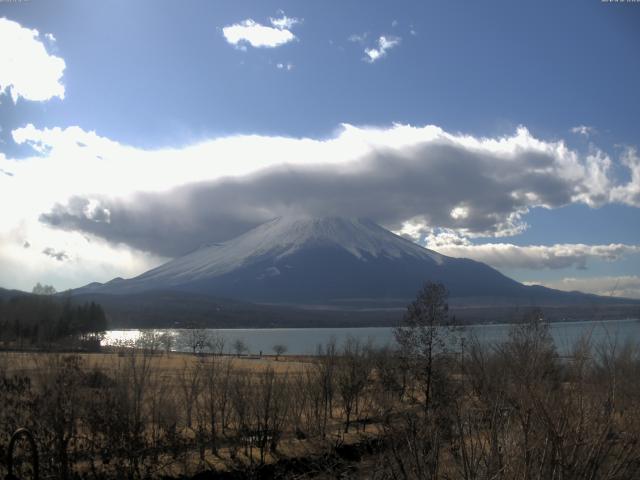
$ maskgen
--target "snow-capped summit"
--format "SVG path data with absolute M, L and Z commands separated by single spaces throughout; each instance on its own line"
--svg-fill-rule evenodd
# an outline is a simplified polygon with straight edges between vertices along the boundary
M 361 260 L 380 257 L 399 258 L 405 256 L 420 258 L 428 257 L 437 263 L 443 263 L 443 256 L 396 235 L 367 219 L 335 217 L 309 218 L 287 218 L 279 217 L 256 228 L 238 238 L 233 244 L 237 247 L 244 248 L 256 255 L 278 252 L 278 257 L 284 257 L 309 246 L 320 247 L 333 247 L 345 250 Z
M 380 257 L 399 258 L 405 256 L 420 258 L 430 258 L 437 263 L 442 263 L 444 257 L 392 233 L 369 220 L 337 217 L 307 218 L 301 217 L 278 217 L 257 227 L 226 243 L 200 249 L 167 265 L 172 267 L 191 263 L 200 272 L 217 273 L 226 268 L 238 266 L 238 263 L 244 264 L 258 258 L 270 255 L 279 260 L 306 248 L 315 247 L 335 248 L 347 251 L 355 257 L 362 260 Z
M 183 290 L 263 302 L 307 303 L 344 302 L 356 299 L 363 300 L 407 299 L 413 297 L 421 285 L 428 280 L 443 282 L 456 296 L 498 296 L 511 295 L 525 287 L 484 264 L 465 259 L 455 259 L 424 248 L 385 229 L 370 220 L 335 217 L 310 218 L 306 217 L 287 218 L 281 217 L 265 223 L 227 242 L 204 247 L 169 262 L 132 279 L 109 283 L 89 290 L 104 293 L 129 293 L 153 290 Z

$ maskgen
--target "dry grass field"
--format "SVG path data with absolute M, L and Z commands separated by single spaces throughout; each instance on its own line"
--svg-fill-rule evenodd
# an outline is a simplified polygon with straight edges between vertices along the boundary
M 10 433 L 19 427 L 28 427 L 37 439 L 43 477 L 68 479 L 163 478 L 274 478 L 476 479 L 481 478 L 546 480 L 591 479 L 632 480 L 640 473 L 640 351 L 636 345 L 590 345 L 587 339 L 576 346 L 569 358 L 559 358 L 545 323 L 536 321 L 514 326 L 508 340 L 492 347 L 471 342 L 463 354 L 444 355 L 435 348 L 439 338 L 427 335 L 407 337 L 429 339 L 417 349 L 378 350 L 352 340 L 339 349 L 333 344 L 325 345 L 314 357 L 266 356 L 262 358 L 174 353 L 126 348 L 102 353 L 0 352 L 0 459 L 5 458 Z M 29 461 L 18 462 L 24 478 L 29 478 Z M 6 464 L 0 460 L 0 475 L 6 475 Z
M 299 373 L 315 361 L 313 356 L 280 356 L 277 360 L 274 355 L 252 356 L 226 355 L 220 358 L 232 361 L 235 368 L 256 373 L 261 373 L 270 369 L 277 373 Z M 23 374 L 30 375 L 44 364 L 49 363 L 52 357 L 60 355 L 56 353 L 46 352 L 18 352 L 14 351 L 0 352 L 0 364 L 5 365 L 5 371 L 10 374 Z M 162 352 L 147 356 L 151 369 L 161 371 L 168 376 L 174 376 L 186 367 L 190 368 L 199 362 L 205 360 L 211 356 L 176 352 L 166 353 Z M 95 368 L 106 371 L 118 371 L 132 354 L 142 358 L 144 354 L 134 350 L 126 354 L 117 351 L 97 353 L 74 353 L 73 355 L 80 359 L 86 369 Z

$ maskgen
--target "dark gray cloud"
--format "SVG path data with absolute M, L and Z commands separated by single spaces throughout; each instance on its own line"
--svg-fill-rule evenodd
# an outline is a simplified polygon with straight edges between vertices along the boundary
M 69 257 L 66 252 L 62 251 L 57 251 L 50 247 L 46 247 L 42 252 L 43 254 L 55 259 L 58 261 L 63 261 L 68 259 Z
M 395 230 L 410 219 L 425 225 L 456 229 L 475 234 L 498 235 L 521 228 L 521 215 L 534 205 L 556 207 L 569 204 L 575 196 L 589 193 L 589 189 L 579 175 L 566 175 L 554 154 L 523 148 L 515 153 L 500 156 L 445 140 L 439 140 L 401 149 L 382 149 L 350 164 L 315 166 L 277 166 L 246 176 L 189 184 L 161 193 L 139 193 L 125 199 L 102 196 L 76 196 L 65 204 L 57 204 L 39 218 L 42 222 L 62 229 L 82 231 L 108 240 L 165 256 L 180 255 L 207 243 L 227 240 L 275 216 L 288 214 L 333 215 L 367 217 Z

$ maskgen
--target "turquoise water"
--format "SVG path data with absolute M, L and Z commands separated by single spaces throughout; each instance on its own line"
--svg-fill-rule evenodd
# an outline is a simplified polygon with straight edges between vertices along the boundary
M 293 328 L 271 329 L 206 329 L 208 336 L 224 339 L 224 352 L 233 353 L 233 343 L 239 339 L 247 345 L 249 354 L 272 354 L 274 344 L 286 345 L 288 354 L 314 354 L 319 344 L 325 344 L 334 339 L 340 346 L 349 336 L 377 346 L 394 345 L 393 327 L 371 327 L 369 328 Z M 640 345 L 640 320 L 634 319 L 622 320 L 569 322 L 555 323 L 551 324 L 551 333 L 560 353 L 566 353 L 582 335 L 589 335 L 594 345 L 604 342 L 623 344 L 629 341 Z M 465 338 L 474 335 L 483 343 L 496 343 L 506 339 L 511 326 L 504 324 L 466 326 L 462 334 Z M 141 334 L 141 330 L 112 330 L 107 333 L 103 344 L 110 345 L 125 341 L 134 342 Z M 155 331 L 159 333 L 170 333 L 174 338 L 174 351 L 190 351 L 185 330 L 175 329 L 160 329 Z

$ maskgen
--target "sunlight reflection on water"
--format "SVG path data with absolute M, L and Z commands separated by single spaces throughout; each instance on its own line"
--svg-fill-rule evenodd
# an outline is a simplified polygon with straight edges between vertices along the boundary
M 318 344 L 325 344 L 334 338 L 340 346 L 347 338 L 352 337 L 377 346 L 394 345 L 393 327 L 367 327 L 365 328 L 293 328 L 271 329 L 206 329 L 210 336 L 221 336 L 225 342 L 225 352 L 232 353 L 232 343 L 240 338 L 247 346 L 248 353 L 255 354 L 262 352 L 267 355 L 273 353 L 273 346 L 278 344 L 287 346 L 287 354 L 315 354 Z M 640 320 L 632 319 L 622 320 L 551 323 L 551 333 L 561 354 L 568 352 L 581 335 L 589 335 L 594 345 L 604 342 L 616 342 L 620 344 L 627 342 L 640 343 Z M 468 325 L 462 333 L 465 338 L 474 335 L 483 343 L 495 343 L 506 340 L 510 326 L 505 324 L 493 325 Z M 120 342 L 134 343 L 141 335 L 142 330 L 110 330 L 106 335 L 102 345 L 114 345 Z M 173 351 L 190 351 L 183 329 L 156 329 L 157 334 L 170 333 L 175 339 Z

